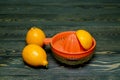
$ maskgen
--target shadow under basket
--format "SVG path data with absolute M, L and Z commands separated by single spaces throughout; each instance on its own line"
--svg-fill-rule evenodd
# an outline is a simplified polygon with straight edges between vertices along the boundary
M 67 32 L 62 32 L 57 34 L 54 36 L 49 40 L 50 42 L 51 47 L 53 54 L 56 59 L 62 63 L 64 63 L 68 65 L 75 65 L 84 64 L 82 63 L 86 62 L 91 59 L 92 56 L 96 45 L 96 42 L 94 38 L 93 39 L 92 47 L 90 49 L 86 50 L 83 49 L 80 44 L 79 40 L 77 39 L 75 31 L 65 31 Z

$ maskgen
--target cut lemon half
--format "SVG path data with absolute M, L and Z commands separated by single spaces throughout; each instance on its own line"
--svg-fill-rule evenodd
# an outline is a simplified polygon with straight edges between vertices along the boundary
M 85 30 L 78 30 L 77 29 L 76 34 L 82 46 L 85 50 L 89 50 L 87 49 L 91 48 L 93 40 L 92 41 L 92 37 L 90 33 Z

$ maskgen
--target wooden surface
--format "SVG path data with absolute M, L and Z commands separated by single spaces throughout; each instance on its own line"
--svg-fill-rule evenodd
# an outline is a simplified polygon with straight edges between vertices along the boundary
M 120 0 L 0 0 L 0 80 L 120 80 Z M 94 53 L 94 57 L 87 63 L 75 68 L 58 63 L 53 57 L 51 53 L 52 53 L 49 46 L 45 47 L 48 57 L 49 65 L 48 69 L 42 68 L 43 67 L 38 68 L 34 68 L 27 65 L 23 63 L 21 55 L 21 52 L 23 48 L 26 44 L 25 43 L 25 38 L 26 32 L 33 26 L 37 26 L 44 30 L 44 33 L 45 31 L 47 37 L 51 37 L 55 35 L 56 33 L 64 31 L 82 29 L 88 30 L 95 38 L 97 42 L 97 44 L 96 49 Z

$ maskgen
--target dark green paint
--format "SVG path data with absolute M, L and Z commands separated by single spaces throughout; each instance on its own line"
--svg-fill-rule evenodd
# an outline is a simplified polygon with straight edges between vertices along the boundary
M 120 0 L 6 0 L 0 0 L 0 80 L 119 80 L 120 78 L 120 23 Z M 65 66 L 65 65 L 58 62 L 57 62 L 53 56 L 49 46 L 44 47 L 47 53 L 49 62 L 48 69 L 42 67 L 36 68 L 31 67 L 25 64 L 22 59 L 21 54 L 23 48 L 26 44 L 25 42 L 25 38 L 26 32 L 33 26 L 37 26 L 42 29 L 43 29 L 46 34 L 47 37 L 51 37 L 58 33 L 59 32 L 71 30 L 84 29 L 89 31 L 95 38 L 97 42 L 96 51 L 95 49 L 94 55 L 90 61 L 89 62 L 77 67 Z

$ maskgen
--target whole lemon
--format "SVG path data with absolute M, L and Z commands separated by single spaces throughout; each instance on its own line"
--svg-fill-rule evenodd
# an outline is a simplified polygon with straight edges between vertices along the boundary
M 85 50 L 89 50 L 87 49 L 91 48 L 93 40 L 92 41 L 92 37 L 90 33 L 85 30 L 78 30 L 77 29 L 76 34 L 82 46 Z
M 43 46 L 43 42 L 45 38 L 45 34 L 41 29 L 36 27 L 32 27 L 27 33 L 26 38 L 26 42 L 29 44 L 36 44 L 40 46 Z
M 24 61 L 28 64 L 32 66 L 36 66 L 34 67 L 41 66 L 47 66 L 48 64 L 47 57 L 46 53 L 43 48 L 35 44 L 30 44 L 26 46 L 25 46 L 22 52 L 22 56 Z

